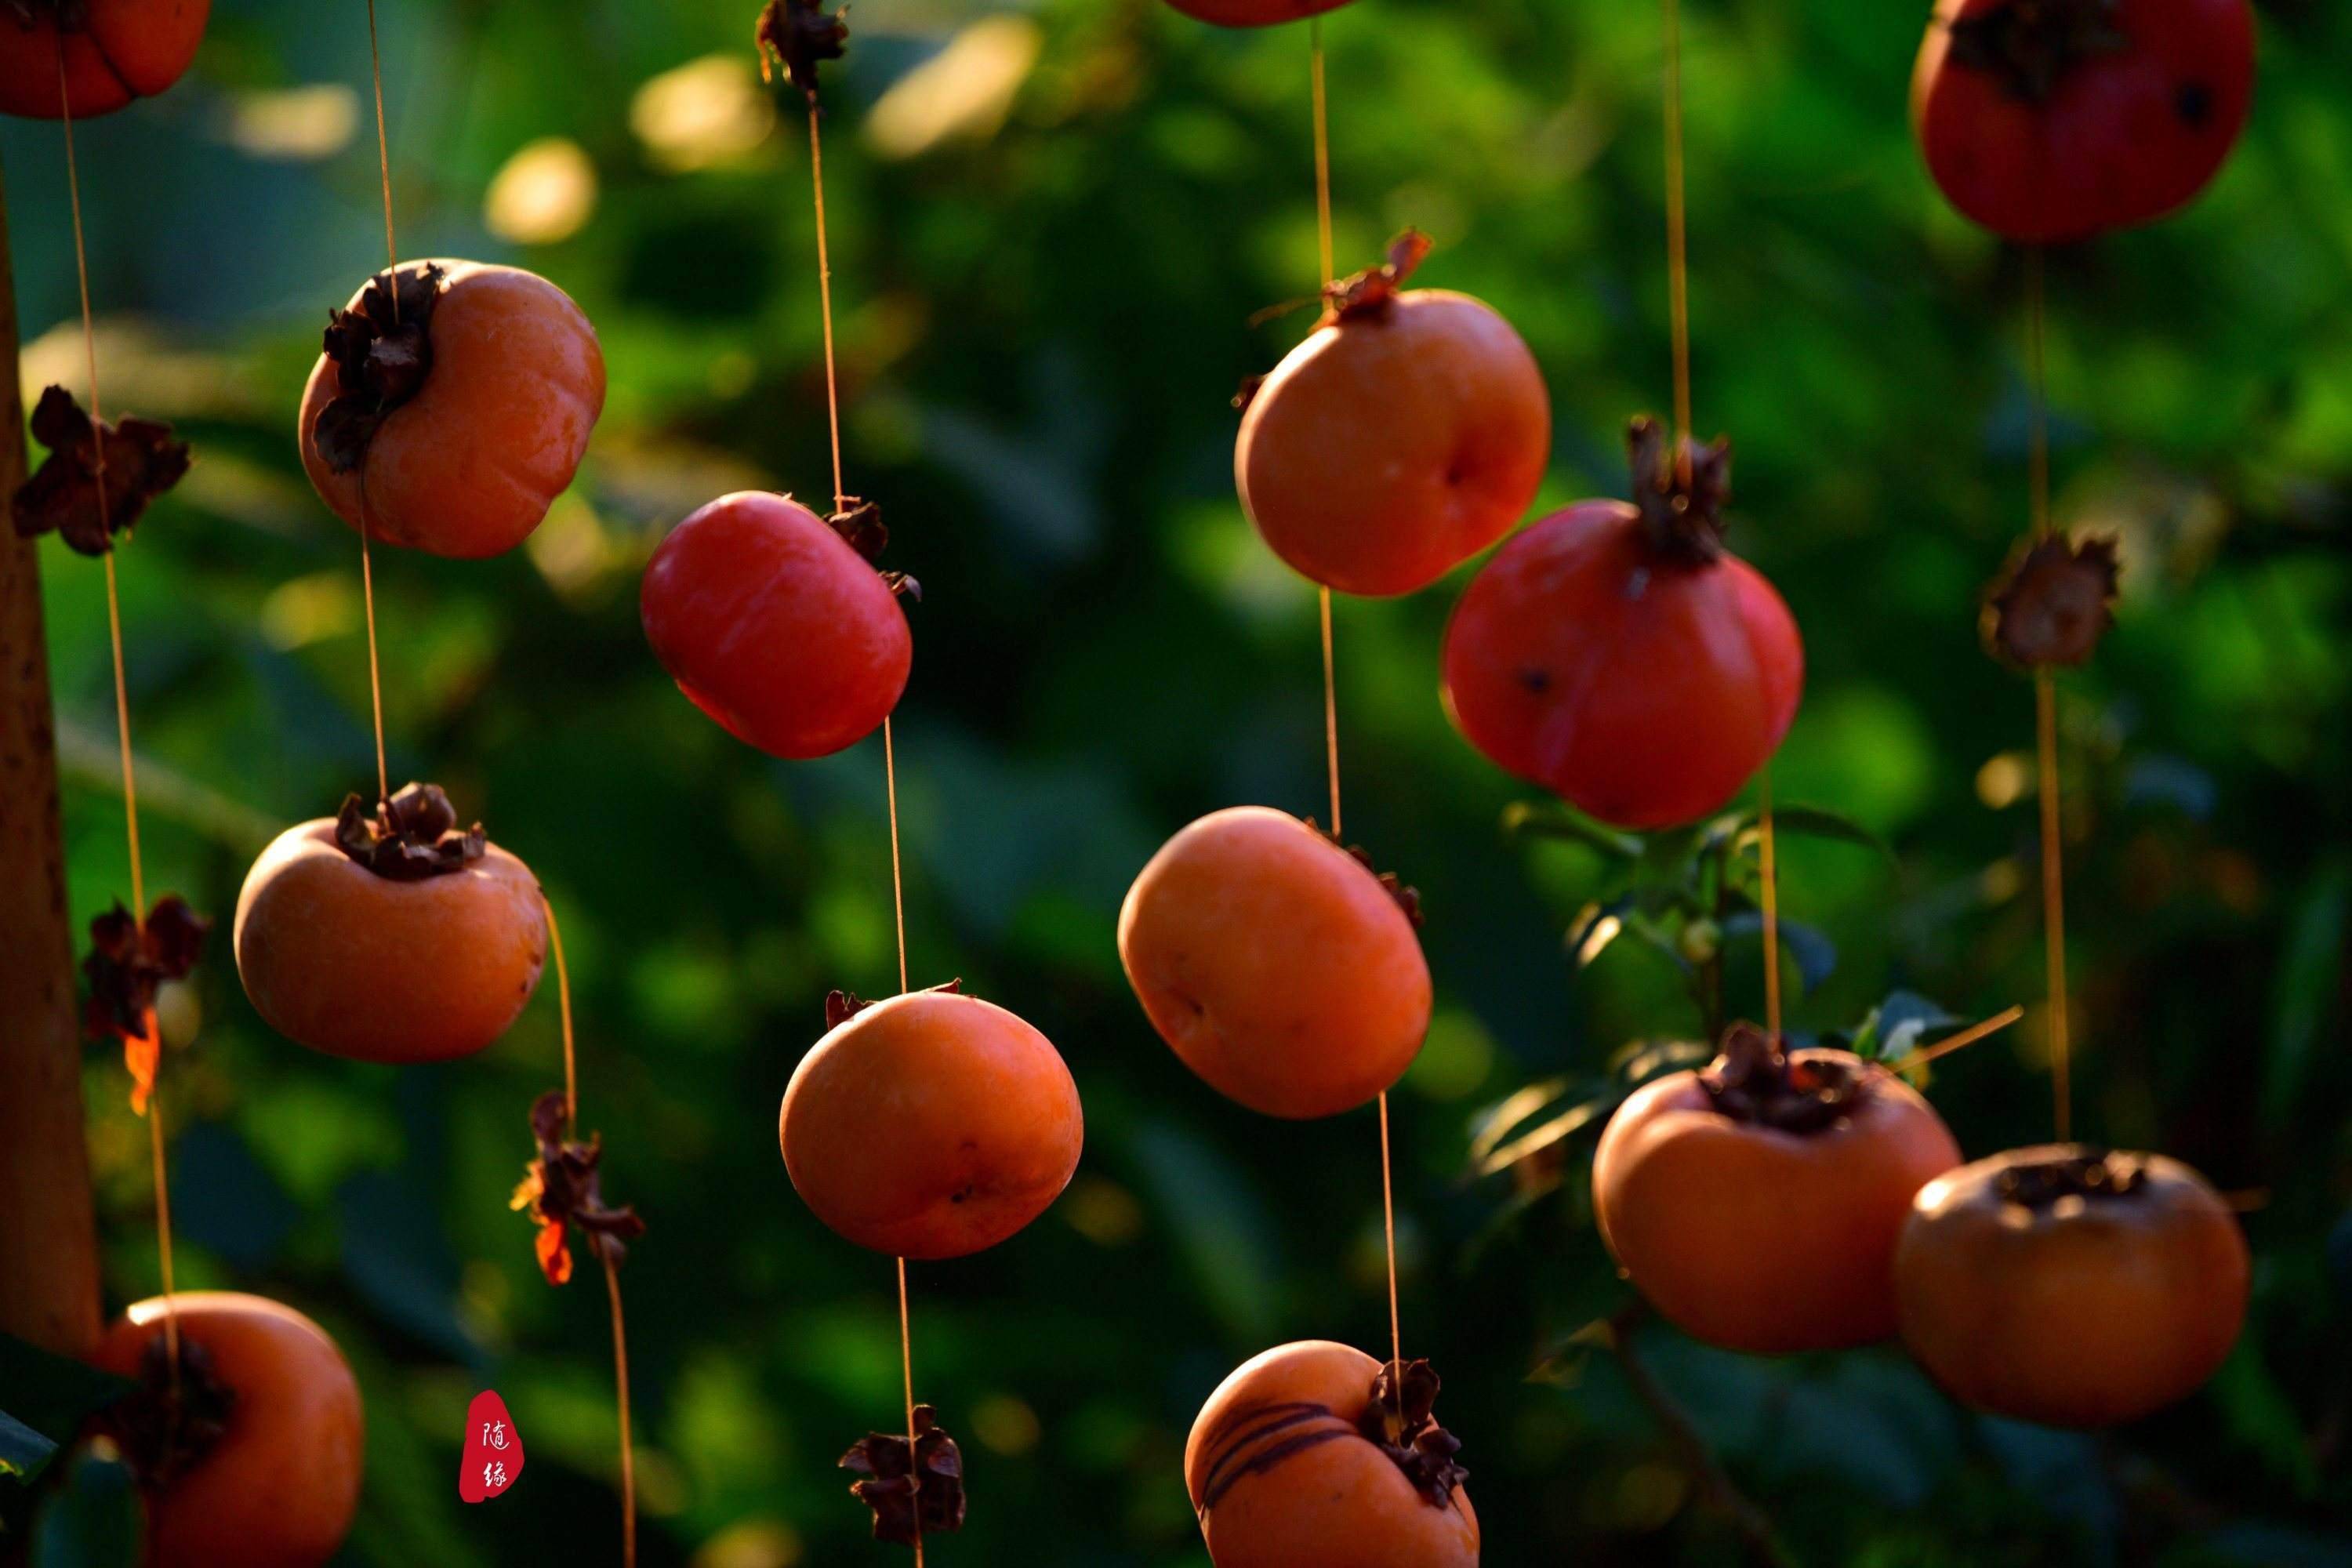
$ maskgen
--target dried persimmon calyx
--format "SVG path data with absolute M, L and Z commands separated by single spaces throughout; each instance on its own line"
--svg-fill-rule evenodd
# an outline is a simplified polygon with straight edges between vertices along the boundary
M 50 453 L 12 499 L 12 521 L 18 536 L 29 539 L 54 531 L 77 552 L 95 556 L 109 552 L 116 537 L 131 530 L 154 499 L 171 489 L 187 471 L 192 458 L 188 444 L 174 439 L 168 423 L 126 416 L 111 422 L 95 421 L 63 387 L 52 385 L 43 392 L 30 420 L 30 432 Z
M 1714 1110 L 1734 1121 L 1800 1134 L 1824 1131 L 1844 1119 L 1864 1094 L 1868 1074 L 1845 1059 L 1816 1054 L 1801 1060 L 1791 1057 L 1779 1039 L 1751 1023 L 1739 1022 L 1727 1030 L 1718 1056 L 1698 1073 L 1699 1082 Z
M 878 503 L 861 497 L 838 497 L 837 509 L 823 520 L 868 563 L 876 565 L 880 578 L 894 595 L 921 601 L 923 595 L 920 582 L 905 572 L 880 569 L 879 561 L 891 538 Z
M 551 1286 L 568 1283 L 574 1269 L 568 1226 L 578 1225 L 596 1255 L 617 1264 L 625 1254 L 625 1243 L 644 1235 L 646 1226 L 631 1205 L 608 1206 L 601 1193 L 601 1136 L 583 1142 L 568 1137 L 571 1117 L 569 1098 L 562 1089 L 545 1092 L 533 1105 L 530 1122 L 540 1151 L 510 1197 L 510 1210 L 529 1211 L 538 1228 L 534 1249 L 544 1276 Z
M 1646 415 L 1631 420 L 1628 436 L 1633 500 L 1650 544 L 1660 555 L 1691 566 L 1705 566 L 1723 555 L 1724 510 L 1730 500 L 1731 443 L 1727 436 L 1704 445 L 1687 435 L 1673 443 L 1664 422 Z
M 389 880 L 406 881 L 455 873 L 483 858 L 488 850 L 486 832 L 479 822 L 459 832 L 457 814 L 444 791 L 436 784 L 412 783 L 368 813 L 359 794 L 348 795 L 338 814 L 335 842 L 348 858 Z
M 239 1396 L 219 1375 L 205 1345 L 185 1335 L 158 1334 L 142 1350 L 137 1383 L 104 1413 L 103 1424 L 141 1487 L 151 1491 L 162 1491 L 199 1465 L 226 1436 Z M 176 1340 L 177 1363 L 171 1352 Z
M 1303 820 L 1309 829 L 1330 840 L 1373 877 L 1416 930 L 1423 926 L 1424 915 L 1422 899 L 1417 888 L 1405 884 L 1398 873 L 1381 870 L 1367 848 L 1360 845 L 1342 844 L 1338 837 L 1323 829 L 1315 816 L 1310 816 Z
M 319 451 L 335 473 L 350 473 L 362 467 L 375 434 L 391 414 L 415 395 L 430 374 L 433 360 L 430 321 L 446 279 L 443 268 L 429 264 L 412 264 L 376 274 L 353 309 L 331 310 L 322 342 L 323 353 L 336 364 L 338 395 L 320 409 L 311 431 Z
M 852 1483 L 849 1490 L 874 1511 L 874 1538 L 889 1543 L 912 1545 L 920 1536 L 954 1532 L 966 1522 L 966 1498 L 959 1447 L 939 1423 L 934 1406 L 925 1404 L 912 1408 L 914 1436 L 911 1446 L 906 1434 L 870 1433 L 849 1449 L 838 1464 L 863 1478 Z
M 1387 1363 L 1376 1375 L 1362 1425 L 1365 1436 L 1388 1454 L 1429 1505 L 1442 1508 L 1450 1505 L 1454 1492 L 1467 1480 L 1468 1471 L 1456 1458 L 1462 1446 L 1460 1440 L 1435 1421 L 1433 1409 L 1442 1382 L 1426 1360 Z
M 844 988 L 828 992 L 824 1005 L 827 1029 L 837 1027 L 877 1004 Z M 919 995 L 935 994 L 961 994 L 961 979 L 957 978 L 906 994 Z
M 2115 536 L 2092 536 L 2074 542 L 2054 534 L 2036 542 L 2021 551 L 1988 595 L 1981 626 L 1989 649 L 2000 660 L 2021 667 L 2078 666 L 2087 661 L 2112 625 L 2121 571 Z
M 1391 242 L 1385 261 L 1325 286 L 1325 322 L 1332 323 L 1361 320 L 1383 314 L 1433 247 L 1433 241 L 1420 230 L 1409 227 Z
M 843 58 L 849 35 L 845 14 L 825 12 L 820 0 L 769 0 L 755 25 L 755 37 L 763 81 L 772 80 L 774 68 L 781 67 L 792 85 L 814 103 L 818 90 L 818 66 L 824 61 Z
M 91 991 L 85 1015 L 86 1031 L 93 1037 L 143 1037 L 161 984 L 186 978 L 194 967 L 212 923 L 176 894 L 159 899 L 142 921 L 119 903 L 90 924 L 91 951 L 82 967 Z

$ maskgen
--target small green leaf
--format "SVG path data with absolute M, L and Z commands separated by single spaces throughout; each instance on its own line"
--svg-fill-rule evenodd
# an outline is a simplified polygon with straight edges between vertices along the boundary
M 1845 816 L 1822 808 L 1801 805 L 1776 807 L 1774 820 L 1776 832 L 1843 842 L 1872 849 L 1891 862 L 1896 858 L 1893 848 L 1870 829 Z
M 29 1480 L 42 1470 L 58 1450 L 58 1443 L 0 1410 L 0 1475 L 19 1482 Z
M 1500 1173 L 1603 1121 L 1622 1102 L 1622 1096 L 1612 1090 L 1577 1103 L 1507 1144 L 1493 1150 L 1474 1165 L 1474 1174 L 1481 1178 Z

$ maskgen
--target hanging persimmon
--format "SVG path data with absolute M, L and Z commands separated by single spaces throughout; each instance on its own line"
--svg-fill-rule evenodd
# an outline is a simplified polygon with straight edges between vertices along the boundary
M 1532 354 L 1510 325 L 1488 305 L 1459 292 L 1402 287 L 1428 248 L 1427 239 L 1411 232 L 1393 246 L 1389 263 L 1332 286 L 1323 322 L 1249 394 L 1235 451 L 1235 479 L 1244 509 L 1272 551 L 1300 574 L 1325 586 L 1360 595 L 1397 596 L 1423 587 L 1507 533 L 1533 500 L 1549 458 L 1550 417 L 1548 394 Z
M 1217 26 L 1234 28 L 1268 26 L 1305 19 L 1339 8 L 1348 0 L 1168 0 L 1175 9 L 1193 18 Z
M 871 503 L 856 502 L 825 518 L 783 495 L 740 491 L 708 503 L 673 529 L 647 564 L 641 588 L 641 616 L 648 642 L 684 695 L 735 737 L 774 756 L 803 760 L 836 752 L 871 734 L 890 714 L 903 693 L 911 666 L 911 635 L 898 595 L 919 595 L 919 586 L 902 574 L 879 574 L 873 563 L 888 538 Z
M 136 1383 L 102 1421 L 138 1480 L 145 1506 L 147 1545 L 142 1561 L 178 1568 L 320 1568 L 336 1554 L 353 1521 L 363 1475 L 364 1426 L 360 1390 L 345 1360 L 326 1332 L 304 1314 L 263 1298 L 231 1292 L 192 1292 L 139 1301 L 106 1331 L 95 1358 L 99 1367 Z M 174 1333 L 179 1346 L 176 1367 L 168 1349 Z
M 211 0 L 0 0 L 0 113 L 37 119 L 60 119 L 68 108 L 77 121 L 110 113 L 142 97 L 159 95 L 178 80 L 194 60 L 208 20 Z
M 1727 804 L 1775 752 L 1793 720 L 1802 688 L 1803 651 L 1795 620 L 1767 578 L 1722 547 L 1722 508 L 1728 496 L 1729 446 L 1685 443 L 1682 462 L 1671 461 L 1663 426 L 1640 418 L 1631 429 L 1634 501 L 1582 501 L 1529 526 L 1479 569 L 1454 611 L 1442 648 L 1443 700 L 1456 727 L 1474 746 L 1508 772 L 1546 787 L 1591 816 L 1622 827 L 1648 830 L 1693 821 Z
M 2248 0 L 1939 0 L 1917 60 L 1913 87 L 1913 125 L 1930 174 L 1949 201 L 1966 216 L 2007 238 L 2030 243 L 2068 241 L 2160 218 L 2197 195 L 2222 165 L 2246 123 L 2254 84 L 2254 22 Z
M 951 985 L 868 1003 L 838 992 L 827 1003 L 829 1031 L 801 1060 L 789 1083 L 779 1115 L 780 1146 L 793 1185 L 820 1220 L 845 1238 L 880 1252 L 915 1260 L 956 1258 L 993 1247 L 1025 1227 L 1062 1193 L 1075 1173 L 1083 1143 L 1083 1112 L 1076 1085 L 1061 1056 L 1043 1034 L 1005 1008 L 961 993 Z
M 1596 1150 L 1592 1184 L 1595 1214 L 1604 1242 L 1633 1284 L 1664 1316 L 1696 1338 L 1731 1349 L 1770 1354 L 1861 1345 L 1891 1337 L 1896 1327 L 1892 1255 L 1920 1187 L 1959 1163 L 1960 1151 L 1939 1116 L 1914 1089 L 1884 1068 L 1836 1049 L 1785 1050 L 1761 1030 L 1741 1024 L 1727 1033 L 1721 1054 L 1706 1068 L 1664 1076 L 1636 1091 L 1612 1116 Z
M 1193 1423 L 1185 1455 L 1186 1483 L 1214 1568 L 1476 1568 L 1480 1548 L 1479 1523 L 1463 1483 L 1468 1472 L 1455 1460 L 1461 1444 L 1433 1417 L 1439 1380 L 1424 1361 L 1384 1364 L 1347 1345 L 1312 1340 L 1276 1347 L 1243 1364 L 1211 1395 Z
M 342 310 L 333 311 L 302 401 L 299 436 L 304 467 L 321 498 L 350 524 L 391 543 L 446 557 L 478 558 L 499 555 L 527 539 L 573 479 L 604 402 L 605 369 L 594 330 L 581 309 L 559 288 L 525 269 L 455 260 L 412 261 L 368 280 Z
M 2003 1152 L 1947 1173 L 1921 1189 L 1894 1258 L 1903 1338 L 1914 1355 L 1951 1395 L 1978 1410 L 2050 1426 L 2092 1429 L 2131 1421 L 2189 1396 L 2219 1369 L 2241 1333 L 2250 1292 L 2249 1248 L 2236 1217 L 2207 1182 L 2189 1166 L 2162 1156 L 2056 1144 Z
M 1262 1113 L 1296 1120 L 1334 1115 L 1372 1100 L 1401 1078 L 1420 1049 L 1432 1016 L 1432 979 L 1416 931 L 1417 898 L 1312 826 L 1270 807 L 1241 806 L 1213 812 L 1177 833 L 1146 865 L 1127 894 L 1118 923 L 1118 948 L 1128 977 L 1152 1024 L 1184 1064 L 1222 1094 Z
M 478 823 L 463 831 L 446 795 L 436 785 L 411 784 L 370 815 L 352 795 L 336 817 L 311 820 L 286 830 L 256 859 L 240 893 L 234 926 L 234 953 L 247 994 L 263 1017 L 287 1037 L 327 1054 L 370 1061 L 414 1064 L 465 1057 L 488 1047 L 513 1023 L 539 983 L 549 944 L 544 909 L 537 881 L 521 860 L 488 842 Z

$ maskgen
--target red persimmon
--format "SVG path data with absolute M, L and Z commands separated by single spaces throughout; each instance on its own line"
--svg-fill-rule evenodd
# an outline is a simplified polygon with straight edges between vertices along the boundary
M 1793 719 L 1802 687 L 1803 654 L 1797 627 L 1780 596 L 1758 571 L 1722 549 L 1720 508 L 1727 494 L 1728 447 L 1685 444 L 1686 469 L 1667 467 L 1664 431 L 1643 419 L 1632 431 L 1635 502 L 1585 501 L 1547 517 L 1512 539 L 1475 576 L 1454 612 L 1442 649 L 1443 699 L 1455 725 L 1473 745 L 1508 772 L 1545 786 L 1591 816 L 1626 828 L 1652 829 L 1694 820 L 1727 804 L 1776 750 Z
M 0 0 L 0 113 L 39 119 L 59 119 L 68 107 L 77 121 L 121 110 L 137 98 L 159 95 L 184 75 L 194 58 L 208 19 L 211 0 Z
M 1698 1339 L 1736 1350 L 1775 1354 L 1865 1344 L 1892 1336 L 1897 1325 L 1891 1259 L 1920 1186 L 1959 1163 L 1959 1150 L 1938 1115 L 1915 1090 L 1883 1068 L 1833 1049 L 1784 1053 L 1760 1031 L 1740 1025 L 1727 1036 L 1723 1054 L 1706 1069 L 1672 1074 L 1643 1087 L 1618 1110 L 1602 1133 L 1593 1168 L 1593 1202 L 1603 1239 L 1636 1287 L 1663 1315 Z
M 139 1474 L 146 1501 L 148 1546 L 142 1560 L 175 1568 L 319 1568 L 335 1555 L 353 1521 L 363 1473 L 364 1426 L 360 1391 L 347 1363 L 327 1333 L 303 1314 L 259 1297 L 228 1292 L 191 1292 L 168 1299 L 182 1359 L 176 1376 L 168 1359 L 165 1298 L 140 1301 L 107 1331 L 95 1360 L 103 1370 L 138 1381 L 140 1387 L 108 1420 L 113 1436 Z
M 2166 1157 L 2060 1145 L 2008 1152 L 1948 1173 L 1921 1189 L 1894 1260 L 1904 1341 L 1922 1364 L 1954 1397 L 1977 1409 L 2043 1425 L 2089 1429 L 2131 1421 L 2189 1396 L 2227 1359 L 2242 1326 L 2251 1282 L 2248 1247 L 2236 1217 L 2198 1173 Z
M 1423 1362 L 1388 1367 L 1353 1348 L 1328 1342 L 1301 1342 L 1265 1352 L 1234 1372 L 1203 1405 L 1190 1434 L 1185 1458 L 1187 1485 L 1214 1568 L 1476 1568 L 1480 1548 L 1479 1525 L 1454 1458 L 1460 1446 L 1433 1418 L 1437 1380 Z
M 2159 218 L 2196 196 L 2223 163 L 2245 124 L 2254 83 L 2254 24 L 2248 0 L 1939 0 L 1916 63 L 1913 90 L 1913 125 L 1931 174 L 1952 204 L 1971 219 L 2011 239 L 2031 243 L 2071 240 Z
M 599 343 L 589 319 L 560 288 L 523 269 L 455 260 L 414 261 L 370 280 L 331 321 L 304 395 L 299 438 L 305 468 L 320 496 L 347 522 L 378 539 L 444 557 L 479 558 L 500 554 L 526 539 L 573 478 L 604 405 L 607 378 Z
M 786 496 L 740 491 L 717 500 L 688 517 L 667 536 L 646 570 L 641 591 L 642 621 L 652 649 L 688 698 L 736 737 L 775 756 L 798 759 L 829 755 L 867 736 L 888 717 L 903 692 L 911 666 L 911 637 L 895 592 L 866 558 L 825 520 Z
M 1328 587 L 1360 595 L 1394 596 L 1420 589 L 1507 532 L 1533 500 L 1547 467 L 1550 439 L 1549 395 L 1528 346 L 1496 310 L 1468 295 L 1436 289 L 1400 290 L 1428 242 L 1411 234 L 1394 248 L 1391 264 L 1340 285 L 1322 324 L 1269 374 L 1250 397 L 1235 448 L 1236 482 L 1245 510 L 1271 549 L 1302 575 Z
M 1348 0 L 1168 0 L 1174 8 L 1196 19 L 1225 27 L 1250 27 L 1273 26 L 1306 18 L 1338 8 Z
M 821 1221 L 845 1238 L 883 1253 L 922 1260 L 956 1258 L 993 1247 L 1027 1226 L 1060 1194 L 1074 1174 L 1083 1144 L 1083 1111 L 1075 1084 L 1059 1053 L 1041 1033 L 1008 1010 L 977 998 L 939 990 L 908 994 L 856 1008 L 809 1050 L 793 1073 L 779 1112 L 780 1146 L 793 1186 Z

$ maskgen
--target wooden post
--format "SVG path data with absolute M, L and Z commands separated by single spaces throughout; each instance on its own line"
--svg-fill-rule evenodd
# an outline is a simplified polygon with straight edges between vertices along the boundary
M 36 546 L 0 520 L 0 1331 L 51 1352 L 82 1358 L 93 1351 L 100 1327 L 100 1273 L 80 1075 L 81 1050 L 61 831 L 55 730 Z M 5 177 L 0 177 L 0 511 L 12 500 L 27 472 L 15 289 L 8 243 Z

